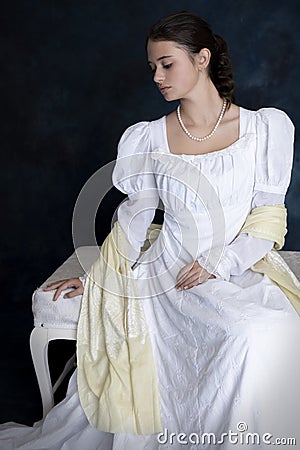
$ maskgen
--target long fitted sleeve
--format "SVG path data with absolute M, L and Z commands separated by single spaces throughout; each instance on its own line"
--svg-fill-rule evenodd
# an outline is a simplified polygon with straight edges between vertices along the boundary
M 225 247 L 223 257 L 214 274 L 218 277 L 228 281 L 231 275 L 240 275 L 243 273 L 259 260 L 269 251 L 274 247 L 274 241 L 255 237 L 247 233 L 241 233 L 232 243 Z M 284 196 L 279 194 L 263 193 L 265 192 L 256 191 L 252 203 L 252 209 L 261 206 L 267 206 L 276 205 L 284 203 Z

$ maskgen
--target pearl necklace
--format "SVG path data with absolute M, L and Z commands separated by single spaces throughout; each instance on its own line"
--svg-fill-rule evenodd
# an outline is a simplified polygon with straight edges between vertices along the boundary
M 197 137 L 193 135 L 188 131 L 183 122 L 181 117 L 180 110 L 180 104 L 178 105 L 177 110 L 177 114 L 178 120 L 183 130 L 187 135 L 187 136 L 193 140 L 200 142 L 208 139 L 213 136 L 217 129 L 224 115 L 227 103 L 226 99 L 224 99 L 223 105 L 218 119 L 212 131 L 207 135 L 203 137 Z

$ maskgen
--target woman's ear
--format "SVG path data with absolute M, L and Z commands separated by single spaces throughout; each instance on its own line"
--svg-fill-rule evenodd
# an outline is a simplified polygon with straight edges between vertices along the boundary
M 198 54 L 196 56 L 196 62 L 197 66 L 200 71 L 205 70 L 209 64 L 211 56 L 211 53 L 209 49 L 207 48 L 202 48 Z

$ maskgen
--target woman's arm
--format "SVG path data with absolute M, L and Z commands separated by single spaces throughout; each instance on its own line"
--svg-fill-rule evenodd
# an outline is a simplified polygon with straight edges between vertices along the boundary
M 120 139 L 118 147 L 117 159 L 112 176 L 112 180 L 115 187 L 128 196 L 118 208 L 117 217 L 120 225 L 124 232 L 128 242 L 128 255 L 126 255 L 132 265 L 134 264 L 139 255 L 146 238 L 148 228 L 152 222 L 159 203 L 159 198 L 155 176 L 153 172 L 153 162 L 151 156 L 151 144 L 149 122 L 140 122 L 127 128 Z
M 211 267 L 207 261 L 207 254 L 203 255 L 194 262 L 184 267 L 178 274 L 176 287 L 180 290 L 187 289 L 204 282 L 211 278 L 218 278 L 229 281 L 231 275 L 241 275 L 274 247 L 274 241 L 255 237 L 246 233 L 242 233 L 230 244 L 225 247 L 222 257 L 217 267 Z M 251 209 L 261 206 L 284 204 L 285 194 L 276 194 L 259 191 L 255 191 L 253 197 Z
M 217 268 L 212 272 L 217 277 L 227 281 L 229 280 L 231 275 L 240 275 L 243 273 L 264 256 L 269 251 L 274 247 L 274 241 L 255 237 L 246 233 L 242 233 L 230 244 L 225 247 L 223 255 Z M 255 191 L 253 196 L 251 209 L 262 206 L 271 206 L 285 203 L 284 202 L 286 196 L 282 194 L 277 194 L 259 191 Z M 205 265 L 205 257 L 198 258 L 198 263 Z
M 275 108 L 262 108 L 256 112 L 256 134 L 257 138 L 256 155 L 256 163 L 253 195 L 251 209 L 261 206 L 268 206 L 284 204 L 285 200 L 285 196 L 290 183 L 293 160 L 294 146 L 294 125 L 286 113 Z M 246 233 L 242 233 L 230 244 L 225 247 L 223 256 L 217 268 L 206 267 L 208 271 L 212 272 L 218 277 L 228 281 L 231 275 L 240 275 L 243 273 L 264 256 L 272 248 L 275 242 L 264 239 L 254 237 Z M 197 259 L 199 263 L 205 265 L 205 254 L 202 258 Z

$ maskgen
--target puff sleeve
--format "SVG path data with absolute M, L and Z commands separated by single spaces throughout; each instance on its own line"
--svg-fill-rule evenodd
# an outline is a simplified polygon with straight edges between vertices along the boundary
M 293 161 L 294 141 L 294 126 L 288 115 L 284 112 L 275 108 L 261 108 L 256 114 L 257 143 L 256 156 L 256 166 L 254 190 L 279 194 L 286 194 L 290 181 Z
M 140 122 L 126 129 L 119 141 L 117 159 L 112 176 L 113 185 L 122 192 L 128 195 L 128 198 L 119 206 L 117 214 L 118 220 L 128 239 L 136 254 L 130 258 L 134 261 L 138 255 L 146 237 L 147 230 L 153 220 L 159 201 L 156 182 L 152 167 L 150 131 L 149 128 L 149 122 Z
M 290 182 L 293 160 L 294 136 L 294 125 L 286 113 L 274 108 L 262 108 L 256 112 L 256 132 L 257 138 L 255 178 L 251 209 L 261 206 L 267 206 L 283 204 L 285 200 L 285 196 Z M 231 275 L 240 275 L 254 264 L 266 254 L 273 247 L 274 243 L 270 240 L 254 237 L 246 233 L 242 233 L 235 238 L 230 244 L 225 247 L 223 256 L 217 268 L 213 271 L 214 275 L 227 281 L 229 280 Z

